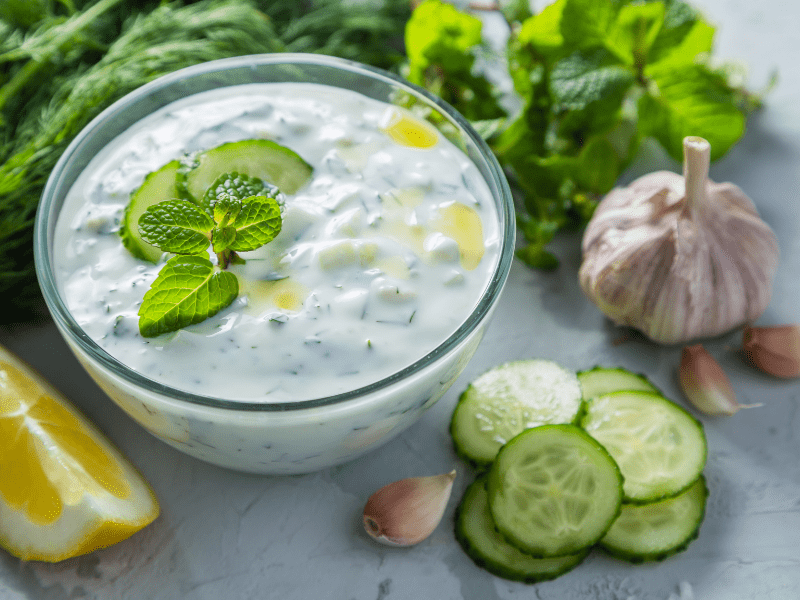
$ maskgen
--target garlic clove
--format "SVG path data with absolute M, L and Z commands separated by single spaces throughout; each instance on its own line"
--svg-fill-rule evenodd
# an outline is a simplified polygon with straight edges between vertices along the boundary
M 783 378 L 792 378 L 800 376 L 800 324 L 766 327 L 746 327 L 743 334 L 743 346 L 746 356 L 756 367 L 769 374 Z
M 394 546 L 410 546 L 427 538 L 434 530 L 441 520 L 451 493 L 452 487 L 456 474 L 455 469 L 449 473 L 433 476 L 407 478 L 388 484 L 377 491 L 368 499 L 363 512 L 363 522 L 367 533 L 379 542 Z
M 679 380 L 683 392 L 692 405 L 705 414 L 714 416 L 733 415 L 741 409 L 761 406 L 761 404 L 744 405 L 739 404 L 728 378 L 719 364 L 700 344 L 683 347 L 679 371 Z

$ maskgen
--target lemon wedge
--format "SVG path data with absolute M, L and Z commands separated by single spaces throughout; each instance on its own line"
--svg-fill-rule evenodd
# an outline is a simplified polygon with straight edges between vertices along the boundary
M 154 520 L 159 515 L 159 505 L 151 488 L 135 468 L 94 425 L 28 365 L 0 345 L 0 546 L 21 559 L 54 562 L 109 546 L 128 537 Z

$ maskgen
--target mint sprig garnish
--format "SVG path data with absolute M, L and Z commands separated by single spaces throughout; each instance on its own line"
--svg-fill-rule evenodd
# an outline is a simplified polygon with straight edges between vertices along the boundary
M 168 260 L 144 297 L 138 313 L 140 334 L 144 337 L 155 337 L 205 320 L 231 304 L 238 295 L 239 287 L 236 275 L 225 270 L 230 264 L 245 262 L 237 253 L 255 250 L 269 242 L 280 232 L 282 223 L 277 188 L 237 173 L 231 173 L 220 176 L 205 194 L 199 206 L 187 201 L 175 199 L 160 202 L 148 208 L 138 220 L 139 233 L 144 240 L 166 252 L 178 254 Z M 207 256 L 209 247 L 218 260 L 216 266 Z
M 140 218 L 138 224 L 141 237 L 147 242 L 159 248 L 163 251 L 179 254 L 197 254 L 207 250 L 209 242 L 208 233 L 215 228 L 215 221 L 191 202 L 176 199 L 160 202 L 147 209 Z
M 153 337 L 180 329 L 203 321 L 230 305 L 238 295 L 239 289 L 237 277 L 231 272 L 219 270 L 206 258 L 196 255 L 180 255 L 172 258 L 166 263 L 144 297 L 139 313 L 139 327 L 142 337 Z

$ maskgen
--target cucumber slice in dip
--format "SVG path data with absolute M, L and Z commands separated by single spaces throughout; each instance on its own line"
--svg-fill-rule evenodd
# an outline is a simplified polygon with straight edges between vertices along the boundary
M 181 163 L 177 160 L 173 160 L 157 170 L 148 174 L 141 186 L 133 193 L 123 216 L 120 231 L 123 244 L 135 257 L 156 264 L 163 254 L 162 250 L 144 241 L 139 234 L 138 225 L 139 219 L 148 208 L 160 202 L 178 198 L 179 194 L 176 183 L 176 176 Z
M 178 171 L 177 184 L 181 197 L 199 204 L 207 189 L 223 174 L 235 172 L 261 179 L 270 184 L 277 186 L 282 193 L 294 194 L 309 181 L 313 168 L 293 151 L 270 140 L 253 139 L 227 143 L 192 155 L 185 160 Z

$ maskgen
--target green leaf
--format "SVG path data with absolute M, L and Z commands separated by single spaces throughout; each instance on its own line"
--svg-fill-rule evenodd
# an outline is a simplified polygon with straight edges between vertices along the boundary
M 423 86 L 453 106 L 470 121 L 498 118 L 506 115 L 497 100 L 498 94 L 490 81 L 482 75 L 473 71 L 477 51 L 482 45 L 482 22 L 475 17 L 439 0 L 426 0 L 415 9 L 405 29 L 406 50 L 409 58 L 407 78 L 413 83 Z
M 532 110 L 527 110 L 492 140 L 491 149 L 505 163 L 514 163 L 525 160 L 530 156 L 543 154 L 545 150 L 545 144 L 544 135 L 547 124 L 545 116 L 540 111 Z
M 405 28 L 405 45 L 412 71 L 424 71 L 431 63 L 446 58 L 450 59 L 450 68 L 455 69 L 471 66 L 471 49 L 481 43 L 482 22 L 474 16 L 462 12 L 453 6 L 438 0 L 426 0 L 415 8 Z
M 220 175 L 206 191 L 202 199 L 201 204 L 204 210 L 211 215 L 215 215 L 214 206 L 219 198 L 226 197 L 241 200 L 253 196 L 263 196 L 275 198 L 280 194 L 278 188 L 258 178 L 235 172 Z M 221 218 L 215 217 L 216 222 L 221 223 Z M 234 214 L 229 218 L 235 218 Z
M 148 243 L 158 247 L 163 251 L 179 254 L 194 254 L 203 252 L 208 248 L 209 242 L 208 236 L 214 226 L 212 219 L 194 204 L 183 200 L 167 200 L 156 204 L 148 208 L 139 219 L 138 226 L 141 237 Z
M 529 267 L 542 270 L 553 270 L 557 268 L 559 264 L 559 260 L 551 253 L 544 248 L 542 244 L 529 244 L 516 250 L 514 255 Z
M 590 104 L 607 101 L 610 95 L 620 100 L 635 81 L 634 73 L 628 68 L 620 65 L 610 53 L 604 50 L 595 50 L 587 52 L 576 52 L 556 63 L 553 67 L 550 79 L 550 90 L 556 111 L 578 111 L 587 108 Z
M 701 65 L 688 65 L 677 67 L 671 64 L 658 63 L 648 68 L 646 73 L 656 85 L 655 89 L 644 95 L 639 101 L 639 116 L 641 132 L 658 140 L 676 161 L 681 162 L 683 157 L 683 138 L 687 136 L 699 136 L 708 140 L 711 146 L 711 161 L 716 160 L 727 152 L 743 135 L 745 126 L 745 117 L 736 106 L 737 91 L 729 86 L 724 76 Z
M 500 9 L 508 22 L 511 23 L 524 21 L 531 16 L 530 0 L 509 0 L 506 2 L 501 3 Z
M 198 256 L 176 256 L 169 260 L 162 269 L 145 296 L 138 312 L 140 333 L 144 337 L 153 337 L 201 322 L 217 313 L 231 304 L 238 294 L 238 281 L 233 273 L 217 270 L 208 259 Z
M 213 212 L 214 221 L 221 227 L 225 227 L 230 221 L 235 219 L 241 210 L 242 203 L 239 199 L 222 193 L 214 202 L 211 208 Z
M 593 133 L 609 130 L 619 118 L 619 113 L 626 95 L 636 82 L 635 73 L 628 67 L 620 65 L 615 57 L 604 48 L 587 51 L 578 51 L 559 61 L 553 66 L 550 76 L 550 91 L 553 103 L 553 110 L 557 113 L 566 113 L 560 128 L 563 135 L 571 135 L 571 132 L 579 131 L 584 139 Z
M 517 35 L 519 42 L 532 48 L 538 52 L 547 55 L 552 55 L 561 52 L 564 41 L 564 37 L 561 32 L 561 21 L 566 0 L 558 0 L 549 5 L 540 12 L 527 19 L 523 22 Z
M 212 237 L 212 243 L 213 251 L 218 254 L 229 248 L 233 243 L 236 237 L 236 229 L 230 225 L 225 227 L 218 227 L 213 230 Z
M 614 3 L 610 0 L 566 0 L 561 18 L 560 27 L 567 49 L 587 48 L 604 46 L 610 29 L 616 15 Z
M 560 226 L 556 222 L 544 219 L 534 219 L 527 216 L 520 216 L 518 220 L 518 225 L 524 237 L 528 244 L 517 249 L 515 255 L 524 263 L 530 267 L 546 270 L 551 270 L 557 267 L 559 263 L 558 259 L 544 248 L 553 238 Z
M 668 3 L 663 24 L 649 50 L 647 58 L 647 63 L 654 63 L 664 61 L 680 64 L 693 64 L 699 55 L 711 52 L 713 44 L 714 28 L 703 20 L 694 8 L 683 2 L 676 0 Z
M 578 159 L 577 180 L 582 188 L 597 195 L 602 195 L 611 190 L 621 174 L 620 161 L 613 146 L 610 141 L 603 137 L 594 137 L 587 142 L 582 149 Z
M 610 49 L 626 63 L 632 65 L 644 65 L 645 59 L 663 24 L 665 15 L 665 7 L 663 2 L 656 1 L 645 3 L 636 3 L 624 5 L 620 10 L 609 32 L 605 47 Z
M 503 117 L 498 118 L 478 120 L 470 123 L 477 133 L 485 140 L 491 139 L 501 132 L 507 125 L 507 118 Z
M 275 199 L 262 196 L 255 196 L 244 200 L 241 204 L 241 210 L 231 225 L 236 231 L 235 239 L 227 247 L 233 251 L 242 252 L 254 250 L 269 242 L 280 232 L 282 224 L 280 206 Z

